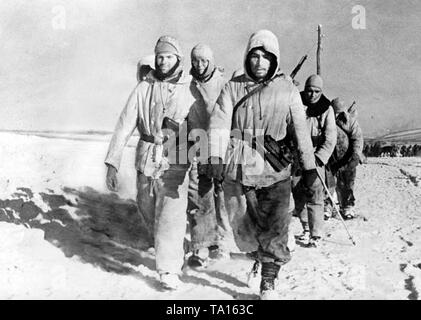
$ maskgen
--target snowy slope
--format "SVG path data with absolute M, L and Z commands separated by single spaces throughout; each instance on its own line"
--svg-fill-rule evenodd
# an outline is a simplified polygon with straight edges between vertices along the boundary
M 143 224 L 136 210 L 135 193 L 134 148 L 126 148 L 120 173 L 121 190 L 116 194 L 107 191 L 104 183 L 105 169 L 103 163 L 108 141 L 79 140 L 0 133 L 0 241 L 0 299 L 90 299 L 258 299 L 258 279 L 252 288 L 247 286 L 247 273 L 253 263 L 242 254 L 234 253 L 231 259 L 214 261 L 206 268 L 199 270 L 184 269 L 183 288 L 174 292 L 162 291 L 155 271 L 153 251 L 146 251 L 143 236 Z M 281 269 L 278 286 L 282 299 L 418 299 L 421 291 L 421 258 L 419 249 L 421 245 L 421 187 L 416 183 L 421 175 L 421 158 L 404 159 L 370 158 L 367 164 L 359 167 L 356 186 L 357 207 L 360 217 L 346 223 L 358 246 L 352 247 L 340 220 L 332 219 L 326 223 L 326 236 L 320 249 L 306 249 L 298 242 L 291 262 Z M 295 234 L 301 232 L 299 222 L 294 219 L 292 229 Z

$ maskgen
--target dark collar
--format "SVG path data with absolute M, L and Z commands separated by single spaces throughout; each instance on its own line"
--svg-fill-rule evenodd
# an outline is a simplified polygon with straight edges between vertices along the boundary
M 209 81 L 213 76 L 217 68 L 215 67 L 209 71 L 206 71 L 204 75 L 202 76 L 197 74 L 196 70 L 193 68 L 190 69 L 190 73 L 196 81 L 203 83 L 205 83 Z
M 348 117 L 346 113 L 344 112 L 339 113 L 336 117 L 336 120 L 339 121 L 340 121 L 345 124 L 348 122 Z
M 307 106 L 307 116 L 310 117 L 315 117 L 319 116 L 328 110 L 329 106 L 331 105 L 331 101 L 323 94 L 321 96 L 319 100 L 314 104 L 305 103 L 304 92 L 303 90 L 300 94 L 304 105 Z

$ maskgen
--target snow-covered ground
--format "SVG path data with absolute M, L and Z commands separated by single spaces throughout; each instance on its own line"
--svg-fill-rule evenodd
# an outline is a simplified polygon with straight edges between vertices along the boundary
M 110 193 L 105 186 L 105 168 L 103 162 L 109 141 L 102 136 L 44 137 L 2 132 L 0 136 L 0 152 L 2 159 L 0 163 L 0 299 L 258 299 L 258 280 L 255 287 L 248 287 L 245 280 L 253 262 L 243 255 L 234 253 L 230 259 L 214 261 L 206 268 L 201 270 L 185 269 L 180 290 L 170 292 L 161 290 L 155 270 L 153 252 L 144 250 L 142 221 L 136 211 L 135 194 L 134 147 L 126 148 L 119 174 L 121 185 L 118 194 Z M 353 247 L 340 220 L 333 219 L 326 222 L 326 236 L 319 249 L 308 249 L 297 243 L 291 262 L 282 268 L 279 276 L 278 289 L 282 299 L 419 299 L 421 292 L 421 187 L 418 182 L 421 177 L 421 158 L 369 158 L 368 163 L 358 167 L 356 191 L 358 218 L 345 223 L 358 244 Z M 293 220 L 293 233 L 301 232 L 299 222 Z

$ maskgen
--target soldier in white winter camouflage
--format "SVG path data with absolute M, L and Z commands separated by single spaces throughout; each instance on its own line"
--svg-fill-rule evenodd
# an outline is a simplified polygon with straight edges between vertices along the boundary
M 339 98 L 335 98 L 332 102 L 333 110 L 334 108 L 337 130 L 337 141 L 335 149 L 329 162 L 329 167 L 331 172 L 336 178 L 336 189 L 340 206 L 341 213 L 345 219 L 351 219 L 355 217 L 355 212 L 354 208 L 355 204 L 354 190 L 354 186 L 356 175 L 356 169 L 362 158 L 362 153 L 364 145 L 362 131 L 357 120 L 357 113 L 356 109 L 348 110 L 343 101 Z M 332 211 L 332 205 L 330 200 L 326 197 L 325 202 L 325 211 Z
M 303 183 L 308 193 L 312 193 L 317 174 L 312 144 L 307 127 L 303 105 L 298 91 L 291 79 L 283 74 L 280 69 L 280 56 L 278 38 L 269 30 L 260 30 L 250 37 L 244 56 L 244 72 L 234 77 L 227 83 L 218 99 L 210 118 L 209 137 L 210 141 L 210 157 L 208 167 L 208 176 L 218 180 L 224 180 L 225 202 L 238 247 L 245 252 L 257 251 L 257 259 L 262 264 L 260 289 L 261 299 L 276 298 L 275 281 L 281 266 L 290 261 L 291 255 L 288 246 L 288 228 L 291 218 L 289 211 L 289 204 L 291 188 L 291 164 L 286 158 L 285 142 L 292 140 L 294 147 L 297 151 L 303 171 Z M 286 161 L 277 164 L 282 158 Z

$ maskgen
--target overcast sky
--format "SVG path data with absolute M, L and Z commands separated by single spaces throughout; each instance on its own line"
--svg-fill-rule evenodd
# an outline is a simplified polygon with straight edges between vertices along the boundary
M 281 66 L 285 72 L 291 72 L 301 56 L 308 52 L 309 58 L 296 78 L 302 85 L 307 77 L 316 71 L 315 55 L 318 23 L 322 24 L 324 33 L 322 59 L 322 75 L 325 81 L 325 93 L 330 99 L 340 95 L 348 103 L 357 102 L 361 126 L 368 137 L 402 129 L 421 128 L 421 18 L 421 1 L 364 0 L 360 1 L 314 0 L 166 0 L 123 0 L 24 1 L 1 0 L 0 5 L 0 100 L 1 106 L 0 129 L 47 130 L 113 130 L 118 116 L 136 82 L 136 63 L 143 56 L 151 54 L 157 38 L 164 33 L 178 37 L 186 56 L 186 68 L 189 68 L 189 50 L 198 42 L 206 43 L 213 47 L 217 64 L 224 67 L 228 75 L 242 66 L 243 53 L 250 34 L 258 29 L 269 29 L 278 36 L 281 48 Z M 366 29 L 354 29 L 351 22 L 356 15 L 351 9 L 356 5 L 362 5 L 366 11 Z

